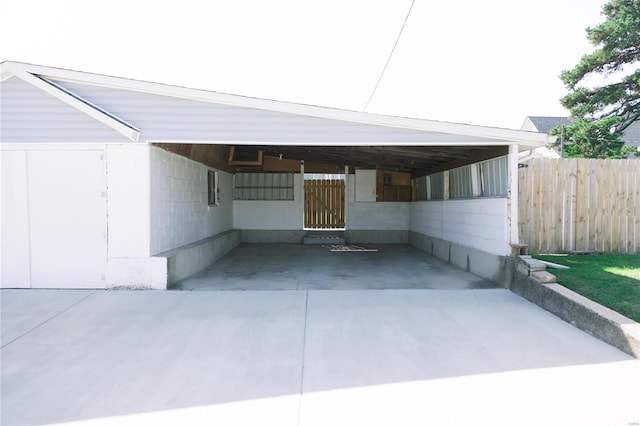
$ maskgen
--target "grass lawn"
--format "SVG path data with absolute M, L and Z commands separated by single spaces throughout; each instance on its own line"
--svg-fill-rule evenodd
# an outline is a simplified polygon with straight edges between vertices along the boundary
M 622 314 L 640 323 L 640 256 L 636 255 L 535 255 L 536 258 L 572 267 L 568 270 L 564 270 L 548 268 L 548 271 L 555 275 L 558 283 L 590 299 Z

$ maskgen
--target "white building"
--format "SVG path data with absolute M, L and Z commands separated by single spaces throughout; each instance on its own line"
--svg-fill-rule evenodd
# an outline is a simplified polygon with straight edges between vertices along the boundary
M 408 243 L 489 278 L 494 276 L 503 256 L 510 255 L 510 243 L 517 242 L 517 153 L 547 144 L 547 134 L 387 116 L 243 97 L 6 61 L 1 68 L 2 265 L 1 286 L 32 288 L 107 288 L 116 287 L 163 288 L 198 271 L 242 242 L 300 242 L 306 231 L 303 173 L 345 174 L 345 201 L 340 207 L 343 220 L 330 226 L 344 229 L 349 242 Z

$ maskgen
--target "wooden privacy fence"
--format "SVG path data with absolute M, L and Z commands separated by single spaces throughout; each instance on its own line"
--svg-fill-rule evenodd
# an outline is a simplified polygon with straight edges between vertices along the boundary
M 304 205 L 304 227 L 312 229 L 337 229 L 345 227 L 345 180 L 304 180 L 304 188 L 305 192 Z
M 525 163 L 526 167 L 519 169 L 519 232 L 521 242 L 528 244 L 532 253 L 555 253 L 577 251 L 590 251 L 612 253 L 640 254 L 640 160 L 532 159 Z

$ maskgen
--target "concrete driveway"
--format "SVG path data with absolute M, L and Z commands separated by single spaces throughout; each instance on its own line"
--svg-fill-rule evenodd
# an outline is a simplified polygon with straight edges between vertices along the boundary
M 505 289 L 463 290 L 352 290 L 215 291 L 199 292 L 141 291 L 1 290 L 2 325 L 1 422 L 7 425 L 64 423 L 96 425 L 166 424 L 275 425 L 443 425 L 630 425 L 640 421 L 638 398 L 640 362 L 588 335 Z

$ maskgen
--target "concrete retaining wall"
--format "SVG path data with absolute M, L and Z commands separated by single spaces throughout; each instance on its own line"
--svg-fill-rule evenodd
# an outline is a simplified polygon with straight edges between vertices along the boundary
M 358 244 L 408 244 L 408 230 L 369 230 L 363 229 L 361 230 L 349 230 L 345 231 L 345 236 L 347 243 Z
M 344 232 L 347 243 L 354 244 L 408 244 L 409 238 L 407 230 L 373 230 L 348 230 Z M 301 244 L 307 232 L 306 230 L 260 230 L 242 229 L 242 243 L 290 243 Z
M 153 266 L 155 279 L 153 285 L 154 288 L 168 288 L 173 284 L 182 280 L 200 271 L 238 246 L 241 242 L 241 232 L 236 230 L 231 230 L 206 239 L 158 254 L 153 257 L 154 261 Z M 162 270 L 166 271 L 163 278 Z
M 543 284 L 522 271 L 520 258 L 512 258 L 511 266 L 513 271 L 513 278 L 509 286 L 512 291 L 575 326 L 601 340 L 635 357 L 640 359 L 640 324 L 616 312 L 586 298 L 559 284 Z
M 410 231 L 408 237 L 408 243 L 413 246 L 446 261 L 451 263 L 467 271 L 507 287 L 509 278 L 508 258 L 490 253 L 471 247 L 466 246 L 419 233 Z

